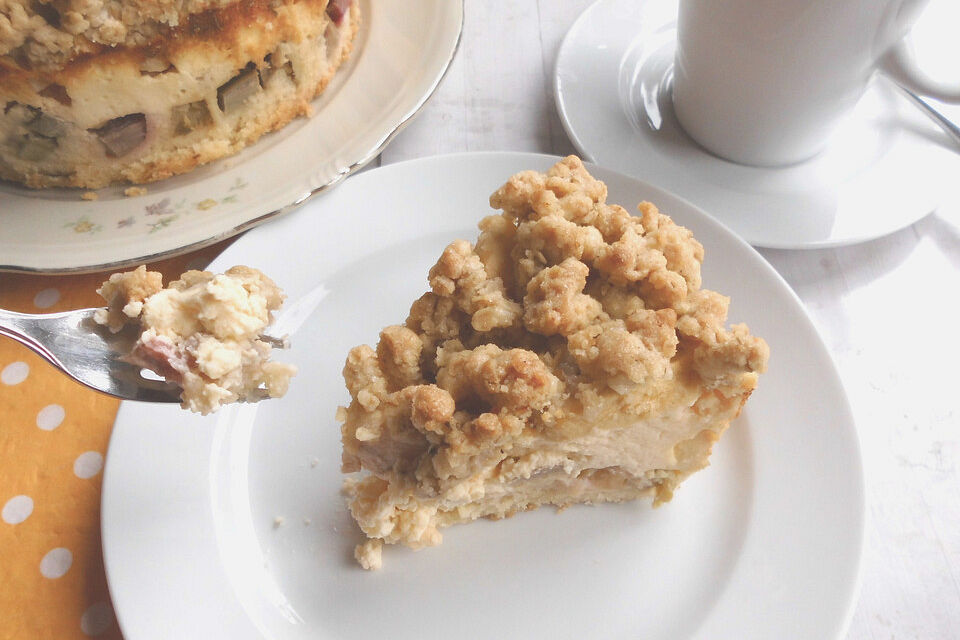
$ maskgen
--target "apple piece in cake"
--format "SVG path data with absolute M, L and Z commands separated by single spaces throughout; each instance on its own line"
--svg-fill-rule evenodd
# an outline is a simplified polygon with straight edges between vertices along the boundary
M 729 299 L 699 286 L 703 248 L 689 232 L 647 202 L 639 204 L 640 217 L 606 201 L 607 187 L 588 173 L 579 159 L 571 155 L 543 174 L 529 170 L 514 176 L 491 196 L 490 205 L 502 212 L 482 219 L 476 245 L 460 240 L 449 245 L 429 274 L 430 291 L 414 302 L 405 324 L 384 328 L 375 349 L 365 345 L 351 349 L 343 372 L 352 403 L 337 412 L 342 425 L 342 471 L 352 474 L 345 482 L 351 513 L 368 539 L 417 548 L 440 544 L 442 527 L 483 517 L 498 519 L 546 504 L 562 507 L 577 503 L 618 502 L 651 496 L 655 505 L 667 502 L 682 479 L 707 465 L 713 444 L 740 412 L 766 365 L 769 347 L 743 324 L 725 328 Z M 370 545 L 356 552 L 365 568 L 379 564 L 368 560 Z
M 95 314 L 95 321 L 118 333 L 127 324 L 137 325 L 139 336 L 127 361 L 153 371 L 182 388 L 182 407 L 204 414 L 217 410 L 223 403 L 283 397 L 297 368 L 292 365 L 270 361 L 272 347 L 260 337 L 282 304 L 284 295 L 277 285 L 258 270 L 243 266 L 236 266 L 219 275 L 204 271 L 189 271 L 163 289 L 161 274 L 141 266 L 131 272 L 113 274 L 97 291 L 110 305 Z

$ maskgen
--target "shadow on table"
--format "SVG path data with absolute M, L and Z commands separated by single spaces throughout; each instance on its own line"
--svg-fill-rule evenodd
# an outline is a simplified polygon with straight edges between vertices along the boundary
M 952 264 L 955 268 L 960 269 L 960 216 L 956 216 L 956 221 L 952 220 L 938 212 L 925 218 L 914 225 L 922 238 L 928 238 Z
M 809 250 L 760 249 L 759 251 L 784 278 L 802 299 L 820 299 L 825 295 L 840 295 L 870 283 L 892 271 L 905 261 L 920 242 L 923 235 L 918 229 L 922 222 L 895 233 L 875 240 L 844 247 Z

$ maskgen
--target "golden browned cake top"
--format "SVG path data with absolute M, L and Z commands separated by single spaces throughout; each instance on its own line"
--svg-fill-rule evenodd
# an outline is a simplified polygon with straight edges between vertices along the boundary
M 650 203 L 640 203 L 638 218 L 619 206 L 606 203 L 607 187 L 589 174 L 579 159 L 570 155 L 544 174 L 532 171 L 517 174 L 491 196 L 490 205 L 503 211 L 482 220 L 476 246 L 460 240 L 449 245 L 429 274 L 430 290 L 414 303 L 404 326 L 386 327 L 375 350 L 365 345 L 351 350 L 343 374 L 354 402 L 344 414 L 344 471 L 356 471 L 360 464 L 355 443 L 381 440 L 420 450 L 422 439 L 465 452 L 494 446 L 528 429 L 548 429 L 573 411 L 587 416 L 601 397 L 627 397 L 638 416 L 679 376 L 709 392 L 731 396 L 749 393 L 767 362 L 768 346 L 742 325 L 724 328 L 729 299 L 700 287 L 701 244 Z M 364 467 L 377 466 L 367 451 Z
M 293 0 L 0 0 L 0 66 L 16 66 L 20 68 L 53 69 L 81 56 L 120 46 L 131 47 L 148 47 L 179 32 L 193 33 L 207 30 L 213 37 L 222 26 L 219 22 L 230 17 L 221 11 L 235 6 L 240 14 L 248 14 L 250 6 L 275 7 Z

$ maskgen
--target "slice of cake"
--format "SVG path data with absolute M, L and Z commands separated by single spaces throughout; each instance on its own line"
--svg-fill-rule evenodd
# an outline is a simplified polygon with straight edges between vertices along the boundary
M 128 324 L 138 325 L 139 336 L 127 360 L 155 372 L 182 388 L 182 407 L 205 415 L 230 402 L 259 400 L 284 396 L 297 369 L 292 365 L 269 361 L 272 346 L 261 335 L 271 322 L 273 314 L 281 306 L 284 296 L 278 286 L 258 270 L 238 265 L 219 275 L 204 271 L 189 271 L 163 289 L 161 274 L 140 266 L 136 270 L 112 275 L 97 291 L 110 305 L 95 314 L 95 320 L 117 333 Z
M 415 548 L 440 544 L 442 527 L 483 517 L 498 519 L 546 504 L 562 507 L 577 503 L 617 502 L 652 496 L 655 505 L 670 500 L 677 485 L 691 473 L 706 466 L 713 444 L 741 411 L 767 361 L 768 347 L 744 325 L 724 327 L 729 299 L 699 286 L 703 248 L 690 233 L 645 201 L 637 218 L 619 206 L 606 204 L 606 185 L 590 176 L 578 158 L 570 156 L 544 174 L 531 171 L 517 174 L 491 196 L 490 204 L 503 212 L 483 219 L 476 245 L 460 240 L 449 245 L 429 274 L 430 291 L 414 302 L 405 324 L 384 328 L 375 349 L 365 345 L 351 349 L 343 373 L 353 401 L 337 413 L 342 424 L 342 471 L 361 473 L 345 480 L 351 513 L 370 540 L 355 552 L 363 567 L 378 567 L 381 543 L 399 543 Z
M 324 89 L 350 52 L 361 19 L 359 3 L 349 0 L 87 0 L 0 0 L 0 178 L 17 181 L 32 187 L 55 186 L 97 188 L 116 182 L 144 183 L 162 179 L 241 150 L 267 132 L 282 127 L 297 116 L 310 114 L 310 101 Z

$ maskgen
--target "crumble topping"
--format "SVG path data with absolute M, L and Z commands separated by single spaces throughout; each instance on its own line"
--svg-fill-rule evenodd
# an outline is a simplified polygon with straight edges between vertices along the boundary
M 140 335 L 128 360 L 154 371 L 182 388 L 183 407 L 204 414 L 214 411 L 224 403 L 280 397 L 285 394 L 296 369 L 293 365 L 270 362 L 271 346 L 260 337 L 285 298 L 275 283 L 258 270 L 238 265 L 219 275 L 204 271 L 189 271 L 163 289 L 161 274 L 141 266 L 133 271 L 114 274 L 97 290 L 109 305 L 95 314 L 95 321 L 118 333 L 126 324 L 139 325 Z
M 152 48 L 163 40 L 178 36 L 177 30 L 194 34 L 216 34 L 223 26 L 222 21 L 229 18 L 222 11 L 257 4 L 273 11 L 296 0 L 156 0 L 0 0 L 0 62 L 12 63 L 23 69 L 53 69 L 79 57 L 117 48 Z M 318 0 L 334 25 L 341 26 L 351 9 L 352 0 Z M 155 71 L 163 71 L 164 64 Z
M 0 56 L 19 53 L 18 57 L 32 66 L 47 67 L 61 63 L 79 54 L 96 52 L 101 46 L 144 46 L 166 29 L 179 26 L 190 15 L 235 4 L 235 0 L 56 0 L 44 2 L 35 0 L 0 0 Z
M 363 344 L 350 351 L 343 373 L 352 401 L 338 412 L 343 442 L 342 471 L 368 473 L 345 484 L 353 516 L 370 538 L 417 547 L 440 543 L 439 527 L 478 517 L 501 517 L 546 503 L 564 506 L 576 502 L 631 499 L 654 492 L 656 502 L 669 501 L 674 487 L 690 473 L 705 466 L 713 443 L 738 413 L 767 365 L 768 346 L 742 325 L 725 328 L 729 298 L 701 287 L 702 245 L 649 202 L 640 203 L 638 217 L 606 201 L 607 187 L 589 174 L 579 159 L 570 155 L 544 174 L 530 170 L 515 175 L 489 198 L 492 207 L 503 210 L 482 220 L 476 245 L 459 239 L 448 246 L 429 274 L 430 290 L 413 303 L 405 324 L 385 328 L 375 349 Z

